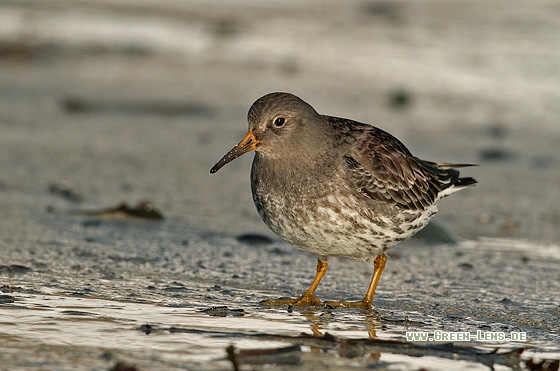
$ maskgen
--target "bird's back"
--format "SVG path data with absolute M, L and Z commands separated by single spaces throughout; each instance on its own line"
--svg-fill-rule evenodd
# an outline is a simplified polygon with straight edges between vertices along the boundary
M 461 177 L 457 167 L 473 166 L 468 164 L 455 164 L 426 161 L 412 155 L 403 143 L 387 132 L 374 126 L 336 117 L 324 116 L 337 132 L 341 132 L 345 135 L 337 137 L 337 147 L 345 148 L 342 152 L 345 160 L 350 181 L 358 191 L 374 200 L 396 205 L 400 208 L 410 210 L 424 210 L 433 205 L 440 199 L 467 186 L 475 184 L 476 180 L 470 177 Z

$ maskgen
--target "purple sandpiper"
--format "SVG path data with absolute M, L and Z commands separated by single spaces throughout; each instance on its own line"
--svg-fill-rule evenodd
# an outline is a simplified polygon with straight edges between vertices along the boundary
M 226 164 L 247 152 L 256 151 L 251 169 L 251 186 L 254 203 L 262 219 L 272 231 L 291 244 L 314 255 L 318 260 L 316 275 L 311 285 L 300 297 L 294 299 L 265 300 L 262 304 L 305 306 L 323 304 L 313 293 L 328 269 L 328 257 L 344 257 L 362 261 L 374 261 L 374 271 L 371 282 L 363 300 L 356 302 L 327 301 L 332 305 L 371 308 L 373 296 L 387 260 L 386 251 L 399 242 L 407 239 L 426 226 L 437 211 L 436 203 L 440 199 L 477 182 L 471 177 L 460 177 L 456 168 L 471 165 L 431 162 L 417 158 L 394 136 L 374 126 L 343 118 L 321 115 L 310 105 L 293 94 L 276 92 L 261 97 L 250 108 L 248 114 L 249 131 L 244 138 L 209 171 L 215 173 Z

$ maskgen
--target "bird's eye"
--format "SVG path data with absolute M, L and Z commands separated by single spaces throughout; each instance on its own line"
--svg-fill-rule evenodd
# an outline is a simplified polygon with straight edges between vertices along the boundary
M 279 117 L 274 120 L 274 125 L 279 128 L 280 127 L 284 126 L 285 122 L 285 118 L 281 117 Z

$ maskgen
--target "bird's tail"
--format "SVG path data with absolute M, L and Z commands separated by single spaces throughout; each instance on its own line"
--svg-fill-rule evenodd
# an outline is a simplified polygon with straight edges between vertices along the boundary
M 444 163 L 428 161 L 415 158 L 416 161 L 429 173 L 436 178 L 440 185 L 441 189 L 441 196 L 446 196 L 465 187 L 473 185 L 477 183 L 477 180 L 471 177 L 460 177 L 460 172 L 456 168 L 468 167 L 473 166 L 478 166 L 475 164 L 464 164 Z

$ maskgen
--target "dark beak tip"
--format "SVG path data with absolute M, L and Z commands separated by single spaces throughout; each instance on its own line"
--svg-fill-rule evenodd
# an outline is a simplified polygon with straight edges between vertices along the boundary
M 220 168 L 222 166 L 218 166 L 218 164 L 216 164 L 210 169 L 210 173 L 213 174 L 215 174 Z

